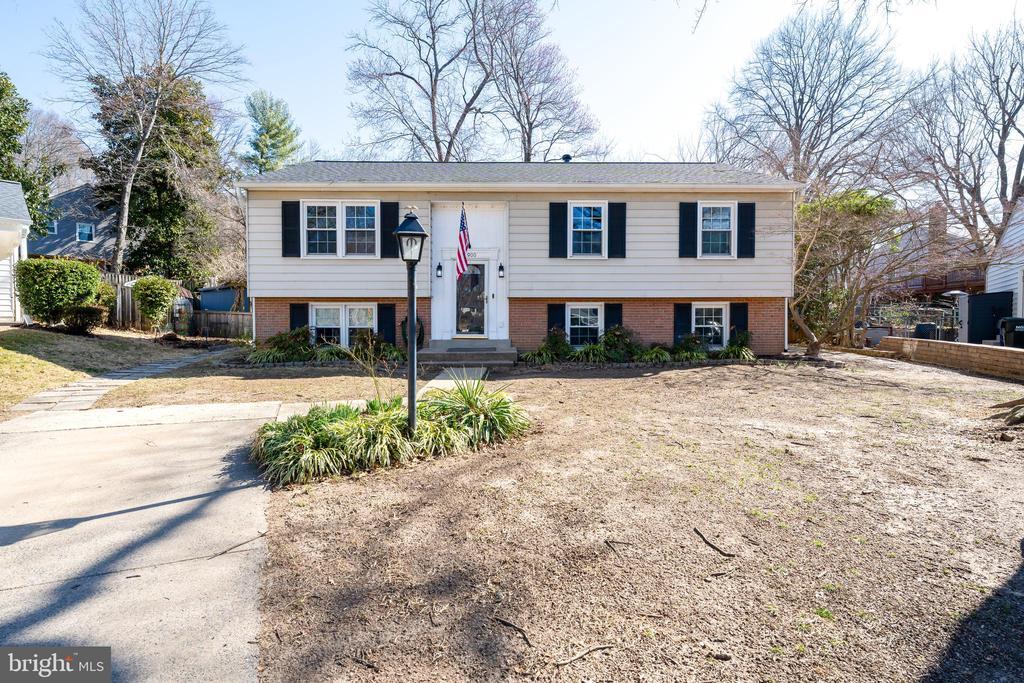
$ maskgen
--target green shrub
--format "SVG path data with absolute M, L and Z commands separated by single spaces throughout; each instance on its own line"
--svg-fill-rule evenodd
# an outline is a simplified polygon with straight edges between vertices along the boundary
M 348 349 L 339 345 L 333 344 L 322 344 L 313 348 L 313 360 L 320 362 L 324 362 L 344 360 L 348 358 Z
M 149 322 L 151 328 L 159 328 L 164 322 L 178 291 L 178 286 L 165 278 L 154 275 L 138 278 L 132 287 L 132 295 L 138 306 L 145 320 Z
M 554 327 L 549 330 L 541 347 L 547 350 L 555 361 L 566 359 L 573 352 L 573 348 L 569 343 L 565 331 L 559 327 Z
M 97 292 L 96 303 L 105 309 L 104 322 L 109 322 L 111 313 L 116 311 L 117 303 L 117 289 L 110 283 L 106 281 L 101 281 Z
M 666 363 L 672 361 L 672 355 L 668 349 L 660 346 L 652 346 L 651 348 L 641 351 L 635 358 L 641 362 L 652 363 Z
M 716 353 L 716 357 L 720 359 L 747 360 L 755 360 L 756 356 L 749 347 L 750 339 L 750 332 L 740 332 L 731 336 L 730 340 L 725 347 Z
M 521 356 L 522 360 L 528 364 L 541 365 L 553 363 L 556 359 L 550 349 L 543 345 L 535 351 L 524 352 Z
M 307 414 L 294 416 L 283 422 L 271 422 L 262 426 L 258 432 L 252 450 L 252 456 L 264 476 L 271 484 L 278 485 L 307 482 L 341 474 L 345 460 L 342 448 L 343 444 L 336 431 L 329 428 L 332 424 L 353 419 L 359 414 L 358 410 L 349 406 L 330 408 L 322 406 L 313 406 Z
M 310 331 L 307 325 L 293 330 L 275 335 L 267 339 L 264 344 L 248 354 L 246 362 L 253 363 L 304 362 L 313 359 L 315 355 L 314 347 L 310 343 Z
M 602 335 L 600 341 L 606 352 L 609 362 L 628 362 L 643 350 L 635 340 L 635 334 L 628 328 L 619 325 L 615 325 L 607 329 Z
M 709 357 L 708 353 L 703 349 L 692 351 L 678 349 L 672 352 L 672 360 L 679 362 L 695 362 L 707 360 Z
M 526 433 L 530 423 L 525 411 L 508 397 L 502 390 L 487 391 L 483 381 L 456 378 L 452 389 L 431 391 L 423 398 L 421 412 L 426 420 L 443 422 L 465 432 L 469 446 L 476 448 Z
M 101 279 L 98 269 L 90 264 L 63 258 L 53 259 L 34 258 L 19 261 L 14 269 L 19 298 L 26 311 L 33 317 L 49 325 L 57 324 L 62 320 L 66 312 L 74 307 L 95 302 Z
M 102 324 L 107 311 L 107 309 L 97 304 L 84 304 L 71 307 L 64 313 L 64 322 L 67 330 L 73 334 L 82 335 L 88 334 L 95 328 Z
M 603 363 L 608 362 L 609 358 L 605 347 L 599 343 L 591 343 L 573 351 L 568 357 L 569 361 L 591 363 Z

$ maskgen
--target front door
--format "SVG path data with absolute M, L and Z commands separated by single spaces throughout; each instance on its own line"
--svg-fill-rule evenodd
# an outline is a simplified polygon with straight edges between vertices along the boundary
M 456 281 L 456 309 L 455 313 L 456 323 L 455 334 L 459 336 L 483 336 L 487 334 L 486 313 L 487 305 L 487 288 L 486 263 L 469 263 L 463 275 Z

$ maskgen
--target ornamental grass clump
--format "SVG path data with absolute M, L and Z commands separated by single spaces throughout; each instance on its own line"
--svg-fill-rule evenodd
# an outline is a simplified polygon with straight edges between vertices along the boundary
M 271 484 L 280 485 L 295 483 L 304 483 L 342 474 L 345 461 L 344 443 L 330 426 L 353 419 L 360 414 L 358 409 L 348 406 L 333 408 L 314 405 L 306 415 L 296 415 L 283 422 L 271 422 L 262 426 L 257 433 L 252 452 L 252 458 L 260 468 L 263 475 Z
M 661 364 L 670 362 L 672 359 L 672 355 L 668 349 L 658 346 L 652 346 L 651 348 L 641 351 L 636 356 L 636 360 L 646 363 L 656 363 Z
M 469 447 L 477 448 L 524 434 L 528 430 L 530 422 L 524 410 L 518 405 L 502 390 L 487 391 L 482 380 L 472 380 L 464 378 L 456 378 L 451 389 L 430 391 L 426 396 L 421 406 L 422 415 L 428 420 L 443 422 L 466 432 Z
M 264 425 L 257 433 L 251 455 L 265 477 L 273 486 L 301 483 L 406 463 L 415 457 L 443 456 L 470 448 L 480 448 L 524 433 L 530 425 L 525 412 L 502 391 L 487 391 L 481 380 L 456 380 L 454 389 L 432 391 L 419 405 L 420 416 L 415 434 L 409 435 L 406 412 L 401 397 L 371 399 L 363 409 L 346 406 L 331 408 L 320 406 L 313 407 L 308 414 Z
M 569 354 L 568 360 L 575 362 L 590 363 L 605 363 L 609 361 L 608 353 L 605 347 L 600 343 L 591 343 L 585 345 Z

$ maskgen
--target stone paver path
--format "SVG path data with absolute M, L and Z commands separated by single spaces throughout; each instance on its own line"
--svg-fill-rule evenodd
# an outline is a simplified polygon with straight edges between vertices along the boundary
M 177 369 L 214 355 L 208 352 L 204 352 L 175 359 L 150 363 L 114 371 L 67 385 L 39 393 L 14 406 L 11 410 L 20 412 L 85 410 L 90 409 L 101 396 L 118 387 L 137 380 L 151 377 Z

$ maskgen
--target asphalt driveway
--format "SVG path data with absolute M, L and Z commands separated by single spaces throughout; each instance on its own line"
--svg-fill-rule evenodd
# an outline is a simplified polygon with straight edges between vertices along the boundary
M 115 680 L 254 680 L 257 674 L 258 577 L 264 554 L 265 492 L 247 460 L 247 443 L 255 428 L 278 409 L 245 404 L 232 407 L 189 407 L 86 411 L 56 419 L 42 412 L 0 424 L 0 642 L 5 645 L 111 645 Z

